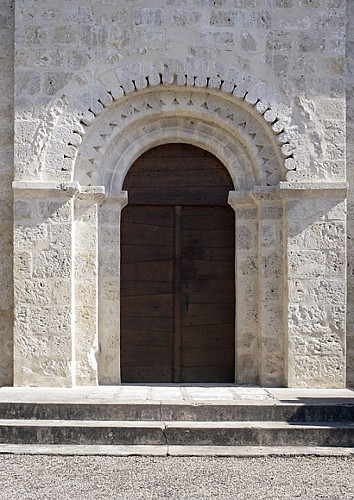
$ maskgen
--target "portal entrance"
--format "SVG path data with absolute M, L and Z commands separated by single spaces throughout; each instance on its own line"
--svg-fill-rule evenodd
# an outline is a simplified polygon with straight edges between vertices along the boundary
M 234 212 L 227 202 L 228 194 L 233 188 L 232 180 L 222 163 L 208 152 L 194 146 L 183 144 L 169 144 L 151 149 L 140 157 L 131 168 L 126 178 L 123 189 L 128 190 L 129 204 L 122 212 L 121 233 L 121 368 L 122 382 L 210 382 L 233 382 L 235 359 L 235 229 Z

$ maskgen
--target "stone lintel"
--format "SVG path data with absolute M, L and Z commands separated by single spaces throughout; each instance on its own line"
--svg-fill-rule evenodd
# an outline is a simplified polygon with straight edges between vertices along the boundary
M 33 198 L 42 197 L 60 197 L 71 198 L 80 192 L 80 186 L 78 182 L 60 182 L 38 181 L 14 181 L 12 185 L 15 197 L 35 197 Z
M 312 182 L 305 182 L 298 181 L 294 182 L 290 182 L 280 181 L 277 187 L 278 192 L 284 196 L 292 195 L 293 196 L 308 196 L 315 195 L 322 191 L 326 191 L 326 196 L 339 196 L 346 197 L 349 187 L 348 182 L 344 181 L 334 181 Z
M 77 182 L 61 182 L 39 181 L 14 181 L 12 185 L 15 198 L 31 197 L 35 198 L 42 197 L 60 197 L 69 198 L 76 197 L 80 199 L 99 201 L 105 197 L 105 186 L 82 186 Z

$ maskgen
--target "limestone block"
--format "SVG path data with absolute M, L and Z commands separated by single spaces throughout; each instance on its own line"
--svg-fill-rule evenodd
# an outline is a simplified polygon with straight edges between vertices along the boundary
M 201 14 L 199 11 L 195 11 L 184 9 L 174 9 L 171 16 L 172 21 L 172 25 L 173 24 L 177 26 L 195 26 L 198 22 L 200 20 Z
M 325 333 L 329 331 L 328 316 L 328 309 L 323 305 L 318 304 L 314 305 L 289 305 L 289 316 L 288 320 L 290 331 L 296 331 L 300 334 L 302 333 L 306 334 L 315 333 Z
M 50 303 L 51 288 L 51 284 L 44 279 L 38 280 L 30 280 L 28 279 L 23 281 L 17 280 L 15 284 L 14 295 L 15 293 L 15 299 L 19 304 L 36 305 L 46 305 Z
M 14 265 L 15 271 L 19 277 L 20 278 L 28 277 L 31 276 L 32 272 L 32 265 L 31 252 L 27 251 L 17 251 L 14 256 Z
M 92 278 L 87 280 L 78 282 L 75 288 L 75 302 L 81 306 L 85 307 L 89 306 L 93 308 L 96 303 L 97 299 L 97 287 L 95 275 L 90 277 Z
M 164 14 L 162 9 L 148 8 L 138 8 L 134 10 L 134 25 L 162 25 L 164 18 Z
M 34 248 L 42 248 L 46 245 L 48 238 L 48 230 L 46 224 L 42 224 L 35 226 L 15 226 L 14 231 L 14 238 L 15 244 L 19 249 Z
M 266 45 L 266 49 L 269 51 L 276 52 L 287 51 L 291 50 L 293 41 L 293 37 L 291 32 L 279 31 L 274 31 L 268 35 Z
M 69 337 L 71 326 L 71 314 L 70 307 L 66 306 L 53 306 L 49 307 L 45 306 L 46 307 L 34 307 L 28 310 L 28 320 L 29 318 L 28 331 L 35 332 L 35 336 L 40 335 L 44 335 L 51 338 L 57 334 L 62 340 L 63 344 L 60 348 L 64 349 L 64 344 L 66 344 L 69 353 L 70 350 L 70 344 Z M 62 350 L 62 355 L 65 354 Z
M 71 283 L 69 279 L 53 279 L 50 281 L 51 293 L 51 303 L 54 305 L 64 305 L 68 306 L 71 305 L 72 294 L 71 291 Z
M 45 361 L 41 361 L 39 369 L 36 369 L 40 375 L 46 376 L 46 380 L 51 381 L 50 386 L 56 387 L 57 386 L 61 386 L 66 387 L 70 386 L 69 380 L 71 369 L 71 364 L 68 360 L 64 359 L 56 358 L 51 358 Z M 31 377 L 28 378 L 31 379 Z
M 255 233 L 253 227 L 245 224 L 236 224 L 236 245 L 237 249 L 243 250 L 247 250 L 255 247 Z
M 281 251 L 276 251 L 274 250 L 269 253 L 267 252 L 262 258 L 262 273 L 265 278 L 273 277 L 276 278 L 281 278 L 283 274 L 283 259 Z
M 14 212 L 16 213 L 17 219 L 30 219 L 32 216 L 32 204 L 28 202 L 19 200 L 14 202 Z
M 331 222 L 315 223 L 310 226 L 305 228 L 303 232 L 304 236 L 304 245 L 310 249 L 322 249 L 326 248 L 330 249 L 339 248 L 345 248 L 346 236 L 345 226 L 342 222 L 332 221 Z
M 96 273 L 96 257 L 94 253 L 81 251 L 76 253 L 75 258 L 75 277 L 80 280 L 91 279 Z
M 64 223 L 69 221 L 71 217 L 71 208 L 70 203 L 53 200 L 40 200 L 37 202 L 38 206 L 38 216 L 43 219 L 48 220 L 48 222 L 53 222 Z
M 102 291 L 102 298 L 106 301 L 116 301 L 119 299 L 120 295 L 120 284 L 117 278 L 111 277 L 113 278 L 107 278 L 103 280 L 101 289 Z
M 76 244 L 81 250 L 93 253 L 96 249 L 97 245 L 96 236 L 96 228 L 89 225 L 87 220 L 86 223 L 82 222 L 76 224 Z
M 49 250 L 40 252 L 33 254 L 33 276 L 39 278 L 52 278 L 50 277 L 59 278 L 68 278 L 71 274 L 71 256 L 69 252 L 62 250 Z
M 269 11 L 259 10 L 260 11 L 255 11 L 251 12 L 250 23 L 250 27 L 255 28 L 271 28 L 272 26 L 273 21 L 273 17 Z
M 65 248 L 70 249 L 72 244 L 71 224 L 51 224 L 49 227 L 49 247 L 54 249 L 58 249 Z
M 221 46 L 231 47 L 235 45 L 233 32 L 231 31 L 213 32 L 215 31 L 202 30 L 200 34 L 200 41 L 205 43 L 209 43 L 217 46 Z
M 239 271 L 241 275 L 246 276 L 250 276 L 255 275 L 258 271 L 258 264 L 257 260 L 258 260 L 256 256 L 251 256 L 241 257 L 240 255 L 239 264 Z

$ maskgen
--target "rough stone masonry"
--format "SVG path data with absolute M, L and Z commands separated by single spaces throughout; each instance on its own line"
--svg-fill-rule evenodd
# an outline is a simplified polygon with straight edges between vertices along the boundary
M 354 384 L 354 201 L 352 192 L 354 151 L 354 3 L 348 0 L 65 0 L 2 0 L 0 11 L 1 68 L 0 119 L 1 218 L 0 245 L 0 381 L 2 385 L 62 386 L 120 384 L 120 216 L 130 197 L 121 187 L 132 163 L 147 150 L 163 143 L 184 142 L 208 150 L 222 162 L 235 184 L 228 201 L 235 212 L 235 278 L 236 300 L 235 339 L 235 383 L 296 387 L 338 388 Z

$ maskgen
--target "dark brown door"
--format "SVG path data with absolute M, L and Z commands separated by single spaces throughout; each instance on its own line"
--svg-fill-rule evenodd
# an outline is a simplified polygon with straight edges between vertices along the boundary
M 122 382 L 232 382 L 234 378 L 235 295 L 234 286 L 234 212 L 227 204 L 227 194 L 233 187 L 225 169 L 217 159 L 203 150 L 191 146 L 174 144 L 155 148 L 139 158 L 130 171 L 124 184 L 129 194 L 129 205 L 122 211 L 121 242 L 121 360 Z

